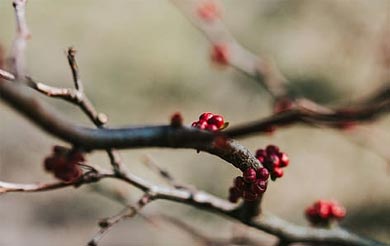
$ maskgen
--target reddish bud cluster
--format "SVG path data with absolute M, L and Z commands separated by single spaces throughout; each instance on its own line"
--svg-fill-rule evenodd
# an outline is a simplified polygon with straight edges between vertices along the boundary
M 208 112 L 201 114 L 198 121 L 192 123 L 192 127 L 195 127 L 204 130 L 213 131 L 217 131 L 223 128 L 225 124 L 224 119 L 221 115 L 215 115 L 209 112 Z
M 227 45 L 228 44 L 222 43 L 216 43 L 218 44 L 214 44 L 211 51 L 211 60 L 217 64 L 224 65 L 228 65 L 229 63 L 230 58 L 229 49 Z
M 55 177 L 63 181 L 67 182 L 71 182 L 75 180 L 81 176 L 82 172 L 81 168 L 77 164 L 81 162 L 86 161 L 85 160 L 81 152 L 73 149 L 69 149 L 65 147 L 59 146 L 54 146 L 52 155 L 48 157 L 44 160 L 44 166 L 46 171 L 53 173 Z
M 279 148 L 277 146 L 273 145 L 268 145 L 264 151 L 264 149 L 260 149 L 256 151 L 256 157 L 264 166 L 270 173 L 272 181 L 273 180 L 282 177 L 284 173 L 282 169 L 283 168 L 289 165 L 289 159 L 288 157 L 285 153 L 281 152 Z
M 234 181 L 233 187 L 229 188 L 229 201 L 233 202 L 237 202 L 241 197 L 246 201 L 253 201 L 261 197 L 261 195 L 266 191 L 269 175 L 269 171 L 265 168 L 260 168 L 256 170 L 250 167 L 243 172 L 243 176 L 237 176 Z
M 318 226 L 329 226 L 331 222 L 336 220 L 340 220 L 345 217 L 346 213 L 346 212 L 345 208 L 341 206 L 341 205 L 334 201 L 331 201 L 319 200 L 306 209 L 305 212 L 306 217 L 310 222 L 312 224 Z
M 210 0 L 206 0 L 199 4 L 197 11 L 198 16 L 202 19 L 209 22 L 213 21 L 221 16 L 218 8 L 214 1 Z

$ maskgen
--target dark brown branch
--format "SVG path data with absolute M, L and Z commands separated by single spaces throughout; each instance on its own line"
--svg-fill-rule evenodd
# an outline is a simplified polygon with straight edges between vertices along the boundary
M 298 107 L 294 109 L 288 110 L 261 120 L 248 123 L 228 129 L 225 133 L 228 136 L 233 138 L 246 136 L 254 133 L 265 132 L 271 127 L 280 127 L 290 125 L 297 123 L 301 123 L 318 126 L 332 127 L 339 128 L 343 128 L 344 124 L 361 122 L 374 120 L 380 116 L 390 112 L 390 96 L 379 100 L 375 100 L 375 103 L 369 103 L 371 104 L 357 102 L 355 106 L 342 108 L 321 112 L 302 107 Z M 381 93 L 374 93 L 377 95 L 381 96 Z
M 134 127 L 117 129 L 94 129 L 79 126 L 60 116 L 52 109 L 34 97 L 21 85 L 4 81 L 0 81 L 0 94 L 1 98 L 45 131 L 63 140 L 88 150 L 99 149 L 122 148 L 160 147 L 181 148 L 191 148 L 205 151 L 218 156 L 243 170 L 250 166 L 257 168 L 261 165 L 257 159 L 243 146 L 231 140 L 226 140 L 224 146 L 216 145 L 214 142 L 215 135 L 209 132 L 201 131 L 197 129 L 189 127 L 173 127 L 169 125 L 157 126 Z

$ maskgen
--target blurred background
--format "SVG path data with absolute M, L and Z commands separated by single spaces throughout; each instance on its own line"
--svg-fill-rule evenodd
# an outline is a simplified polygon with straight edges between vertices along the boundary
M 35 0 L 28 3 L 27 17 L 33 38 L 28 42 L 27 57 L 29 74 L 38 81 L 61 87 L 69 87 L 73 85 L 65 54 L 67 47 L 74 46 L 78 51 L 77 57 L 86 92 L 99 111 L 108 114 L 111 127 L 131 125 L 168 123 L 171 114 L 179 110 L 189 125 L 203 112 L 208 111 L 221 114 L 233 125 L 267 116 L 272 113 L 272 99 L 258 84 L 232 68 L 218 68 L 209 61 L 210 43 L 168 0 L 141 1 L 69 0 L 65 1 Z M 241 44 L 256 54 L 271 58 L 291 82 L 290 90 L 326 105 L 345 104 L 368 94 L 389 79 L 389 52 L 386 48 L 390 41 L 390 0 L 318 0 L 224 0 L 223 16 L 226 25 Z M 388 115 L 375 122 L 348 132 L 297 125 L 277 130 L 274 134 L 249 137 L 239 141 L 252 151 L 274 143 L 290 155 L 291 164 L 285 171 L 285 176 L 270 185 L 264 200 L 264 209 L 295 223 L 306 225 L 303 210 L 316 199 L 336 199 L 347 208 L 347 217 L 342 223 L 347 229 L 390 243 L 390 169 L 386 159 L 389 155 L 390 137 L 390 119 Z M 122 206 L 96 193 L 95 189 L 107 189 L 134 202 L 141 194 L 134 188 L 115 181 L 104 181 L 98 186 L 86 186 L 33 194 L 13 193 L 0 196 L 0 245 L 84 245 L 97 230 L 97 220 L 115 214 Z M 55 144 L 65 144 L 42 132 L 4 104 L 0 102 L 0 180 L 14 182 L 52 181 L 53 177 L 43 171 L 42 162 Z M 121 151 L 124 161 L 134 173 L 158 183 L 163 181 L 141 163 L 141 157 L 147 154 L 172 173 L 179 181 L 191 184 L 221 197 L 226 197 L 232 181 L 240 172 L 217 157 L 191 150 L 143 149 Z M 139 216 L 116 226 L 103 240 L 101 245 L 197 245 L 196 241 L 183 231 L 164 223 L 151 224 Z M 231 222 L 220 217 L 182 205 L 158 200 L 142 210 L 145 215 L 168 214 L 181 219 L 208 235 L 228 238 L 234 231 L 239 230 L 265 241 L 273 241 L 273 237 L 261 232 L 246 228 L 239 228 Z M 9 52 L 14 34 L 15 25 L 11 0 L 1 0 L 0 5 L 0 42 Z M 60 101 L 39 96 L 63 114 L 84 125 L 91 125 L 79 109 Z M 105 153 L 95 152 L 87 156 L 90 163 L 109 167 Z

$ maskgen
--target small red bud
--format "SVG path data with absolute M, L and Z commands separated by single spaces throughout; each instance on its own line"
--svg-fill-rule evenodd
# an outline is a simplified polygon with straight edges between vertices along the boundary
M 256 180 L 256 173 L 255 169 L 254 169 L 250 167 L 246 169 L 243 173 L 243 177 L 246 182 L 251 183 L 255 182 Z
M 233 203 L 237 202 L 240 197 L 242 194 L 242 192 L 235 187 L 231 187 L 229 190 L 229 201 L 233 202 Z
M 218 131 L 218 127 L 215 125 L 208 124 L 206 128 L 206 130 L 214 132 L 214 131 Z
M 197 126 L 199 129 L 205 130 L 206 129 L 208 125 L 206 121 L 201 121 L 203 122 L 199 122 Z
M 215 115 L 208 120 L 208 124 L 216 125 L 218 129 L 222 127 L 224 124 L 224 118 L 220 115 Z
M 272 164 L 272 166 L 277 167 L 281 166 L 280 165 L 280 161 L 279 157 L 275 154 L 273 154 L 269 155 L 269 159 L 268 157 L 269 160 Z
M 272 154 L 276 154 L 280 152 L 278 151 L 280 151 L 278 147 L 274 145 L 269 145 L 266 147 L 266 151 L 269 155 Z
M 276 167 L 275 169 L 274 167 L 273 173 L 276 178 L 278 178 L 282 177 L 284 173 L 282 169 L 278 167 Z
M 267 182 L 262 180 L 256 180 L 255 183 L 252 184 L 252 191 L 257 194 L 259 195 L 260 194 L 264 193 L 267 187 Z
M 259 178 L 259 179 L 264 181 L 268 180 L 269 176 L 269 171 L 265 168 L 259 168 L 257 171 L 257 178 Z
M 171 116 L 171 120 L 170 122 L 172 127 L 181 127 L 183 124 L 183 119 L 182 115 L 178 112 L 176 113 Z
M 280 153 L 279 156 L 280 161 L 280 165 L 281 167 L 285 167 L 288 166 L 289 162 L 289 160 L 288 156 L 284 153 Z
M 256 155 L 254 156 L 259 157 L 264 157 L 268 154 L 267 153 L 264 149 L 260 149 L 256 151 Z
M 204 113 L 199 116 L 199 120 L 202 121 L 206 121 L 213 117 L 214 115 L 215 114 L 208 112 L 206 112 Z
M 228 65 L 229 63 L 229 50 L 227 45 L 223 43 L 219 43 L 213 45 L 211 53 L 211 59 L 216 63 L 222 65 Z
M 237 176 L 234 181 L 234 186 L 239 190 L 243 190 L 245 186 L 245 182 L 243 178 L 244 177 L 238 176 Z
M 332 204 L 331 209 L 331 214 L 337 219 L 341 219 L 345 217 L 346 213 L 346 212 L 345 208 L 344 208 L 338 204 L 337 203 L 333 203 L 335 204 Z

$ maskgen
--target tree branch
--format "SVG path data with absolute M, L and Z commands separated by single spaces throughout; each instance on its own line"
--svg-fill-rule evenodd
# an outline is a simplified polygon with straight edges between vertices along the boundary
M 27 24 L 25 14 L 25 8 L 28 0 L 14 0 L 13 5 L 15 13 L 17 30 L 16 35 L 13 42 L 11 58 L 12 67 L 14 71 L 15 77 L 19 80 L 24 79 L 25 73 L 25 49 L 27 45 L 27 40 L 31 37 Z

